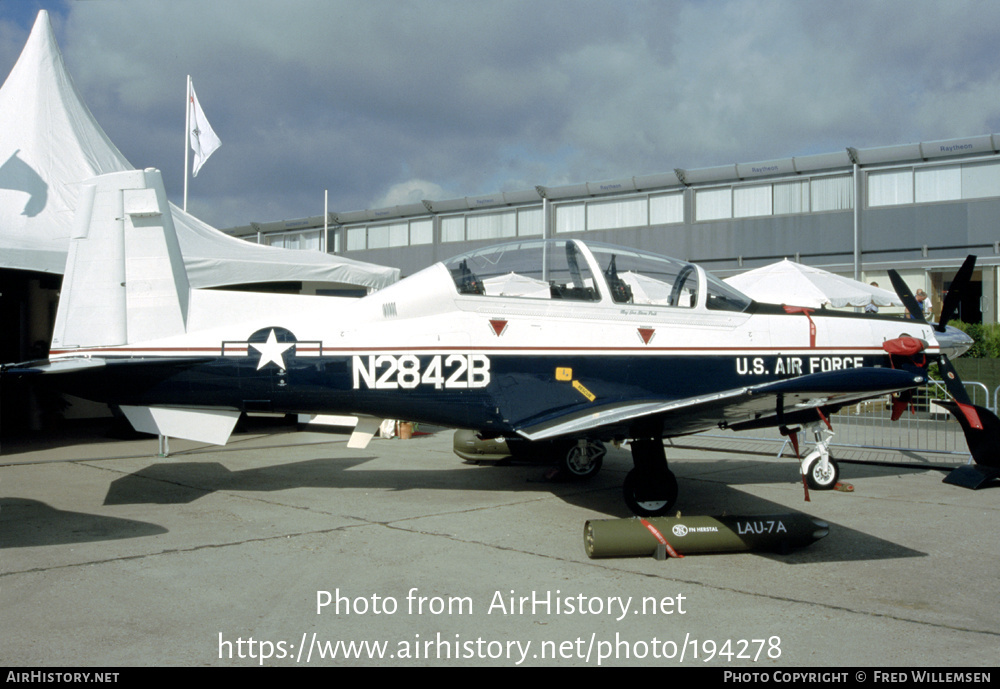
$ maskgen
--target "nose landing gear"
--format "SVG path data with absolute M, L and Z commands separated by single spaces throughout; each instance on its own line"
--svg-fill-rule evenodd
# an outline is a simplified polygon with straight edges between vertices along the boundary
M 839 478 L 839 466 L 829 453 L 829 444 L 834 434 L 831 430 L 824 428 L 818 423 L 812 428 L 816 442 L 815 447 L 801 460 L 801 472 L 805 477 L 809 487 L 815 490 L 832 490 L 836 485 Z

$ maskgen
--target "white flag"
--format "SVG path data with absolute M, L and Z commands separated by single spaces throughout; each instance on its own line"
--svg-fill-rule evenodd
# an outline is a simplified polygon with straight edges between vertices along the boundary
M 192 83 L 189 97 L 190 121 L 189 142 L 194 155 L 192 170 L 192 176 L 196 177 L 200 169 L 214 151 L 218 149 L 222 143 L 211 127 L 204 114 L 198 101 Z

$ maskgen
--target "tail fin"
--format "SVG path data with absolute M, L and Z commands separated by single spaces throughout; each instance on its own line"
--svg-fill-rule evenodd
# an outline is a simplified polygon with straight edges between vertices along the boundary
M 189 295 L 189 285 L 160 172 L 154 168 L 105 174 L 82 184 L 52 341 L 52 350 L 135 343 L 184 333 Z

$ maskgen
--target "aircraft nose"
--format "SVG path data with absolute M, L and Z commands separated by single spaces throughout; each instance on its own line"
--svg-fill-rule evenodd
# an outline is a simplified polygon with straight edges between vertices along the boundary
M 946 326 L 945 332 L 935 332 L 935 337 L 942 352 L 950 358 L 958 357 L 965 353 L 975 342 L 968 334 L 953 326 Z

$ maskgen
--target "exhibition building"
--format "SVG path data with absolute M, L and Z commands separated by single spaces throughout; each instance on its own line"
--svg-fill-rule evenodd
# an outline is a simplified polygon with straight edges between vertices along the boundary
M 839 152 L 693 169 L 676 169 L 666 173 L 462 198 L 288 220 L 254 223 L 224 231 L 252 242 L 292 248 L 324 250 L 354 259 L 400 268 L 404 275 L 482 245 L 531 237 L 576 237 L 647 250 L 699 263 L 722 278 L 787 258 L 888 288 L 887 269 L 896 268 L 914 290 L 925 289 L 937 310 L 951 278 L 967 254 L 978 255 L 977 271 L 961 305 L 960 319 L 967 322 L 997 322 L 997 267 L 1000 262 L 1000 136 L 988 134 L 966 138 L 870 148 L 847 147 Z

